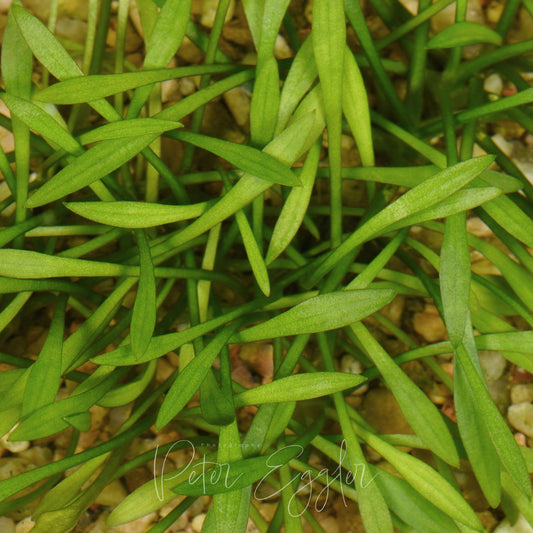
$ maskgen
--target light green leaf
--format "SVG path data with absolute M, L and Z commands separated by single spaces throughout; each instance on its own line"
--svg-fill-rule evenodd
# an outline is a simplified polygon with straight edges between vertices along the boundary
M 198 217 L 205 211 L 209 204 L 205 202 L 196 204 L 179 206 L 144 202 L 118 201 L 114 202 L 65 202 L 65 206 L 72 211 L 85 218 L 106 225 L 124 228 L 147 228 L 187 220 Z
M 446 227 L 441 251 L 440 272 L 440 286 L 446 326 L 452 346 L 456 347 L 463 340 L 466 325 L 470 323 L 469 316 L 470 282 L 470 254 L 467 240 L 466 225 L 466 213 L 461 213 L 448 218 L 446 222 Z
M 330 171 L 331 219 L 331 237 L 332 247 L 340 245 L 342 230 L 342 212 L 341 145 L 343 70 L 337 66 L 345 54 L 346 40 L 346 27 L 343 0 L 315 0 L 313 4 L 313 30 L 312 34 L 314 55 L 322 90 L 326 122 L 328 133 L 328 148 Z
M 156 323 L 156 284 L 153 265 L 148 240 L 143 229 L 135 231 L 139 253 L 140 263 L 139 285 L 133 309 L 130 330 L 130 334 L 132 353 L 138 358 L 144 355 L 152 337 Z
M 316 143 L 311 149 L 307 157 L 300 175 L 300 179 L 303 187 L 293 188 L 289 194 L 277 221 L 273 231 L 266 257 L 266 263 L 269 264 L 281 254 L 288 246 L 296 234 L 301 225 L 307 210 L 311 197 L 320 156 L 321 147 L 321 143 Z
M 223 158 L 237 167 L 264 180 L 289 186 L 293 186 L 300 185 L 300 181 L 288 166 L 275 157 L 251 147 L 190 132 L 179 131 L 168 135 L 175 139 L 184 141 L 206 150 L 218 156 Z
M 474 44 L 483 43 L 493 44 L 498 46 L 502 44 L 502 36 L 495 31 L 483 25 L 471 22 L 456 22 L 439 33 L 428 42 L 426 46 L 427 49 L 456 48 L 454 47 L 466 46 Z
M 279 107 L 278 120 L 276 128 L 276 136 L 286 127 L 292 114 L 304 96 L 311 88 L 318 74 L 314 58 L 313 45 L 313 40 L 311 36 L 308 36 L 293 60 L 288 74 L 283 85 Z
M 124 275 L 130 267 L 124 265 L 47 255 L 42 253 L 24 250 L 2 249 L 0 253 L 0 275 L 20 279 L 35 279 L 60 277 L 115 276 Z
M 388 304 L 394 296 L 394 291 L 387 289 L 381 290 L 361 290 L 334 292 L 310 298 L 287 311 L 261 324 L 241 331 L 232 337 L 231 342 L 249 342 L 276 337 L 326 331 L 343 327 L 349 325 L 362 319 Z
M 66 129 L 61 126 L 58 122 L 42 109 L 28 100 L 23 99 L 16 96 L 4 93 L 1 97 L 10 111 L 34 131 L 50 141 L 56 144 L 68 152 L 78 155 L 83 152 L 83 148 L 71 135 Z
M 65 417 L 75 415 L 82 411 L 86 411 L 96 403 L 107 391 L 112 389 L 128 369 L 120 369 L 107 373 L 93 388 L 77 393 L 77 389 L 67 398 L 43 406 L 22 419 L 20 424 L 12 434 L 12 440 L 32 440 L 49 436 L 69 427 L 69 423 L 65 421 Z M 101 369 L 97 369 L 79 388 L 89 381 Z
M 438 473 L 428 465 L 412 456 L 395 448 L 378 437 L 359 427 L 357 431 L 362 435 L 368 444 L 386 460 L 391 463 L 409 484 L 422 495 L 451 518 L 478 531 L 483 530 L 478 517 L 459 492 L 453 487 Z
M 78 141 L 84 145 L 91 143 L 114 139 L 121 139 L 151 134 L 158 134 L 182 127 L 182 124 L 178 122 L 168 121 L 152 118 L 138 118 L 113 122 L 99 127 L 82 134 L 78 137 Z
M 266 403 L 276 403 L 306 400 L 328 395 L 358 386 L 367 379 L 355 374 L 332 372 L 315 372 L 308 374 L 297 374 L 282 378 L 258 387 L 253 388 L 239 394 L 235 398 L 235 403 L 237 407 L 249 405 L 258 405 Z
M 27 415 L 32 412 L 45 405 L 53 403 L 60 385 L 62 364 L 61 359 L 63 344 L 64 326 L 65 318 L 66 298 L 62 297 L 57 302 L 51 325 L 45 342 L 37 360 L 33 364 L 30 369 L 24 395 L 22 413 L 23 416 Z
M 227 344 L 229 339 L 239 324 L 238 323 L 226 328 L 215 336 L 211 342 L 190 362 L 180 374 L 169 390 L 159 411 L 156 423 L 156 427 L 159 429 L 166 425 L 175 416 L 183 409 L 194 394 L 199 388 L 221 350 Z
M 493 162 L 494 156 L 483 156 L 468 161 L 459 163 L 440 172 L 408 191 L 398 199 L 377 214 L 360 227 L 322 262 L 311 276 L 306 286 L 312 286 L 337 264 L 339 260 L 348 254 L 356 247 L 369 239 L 378 235 L 387 227 L 417 212 L 427 208 L 443 200 L 469 183 Z
M 143 86 L 167 80 L 199 75 L 233 72 L 239 68 L 232 65 L 197 65 L 184 67 L 158 69 L 107 75 L 92 75 L 81 78 L 66 79 L 37 92 L 32 97 L 32 101 L 51 102 L 57 104 L 72 104 L 89 102 Z
M 346 47 L 344 55 L 343 87 L 342 94 L 342 108 L 347 121 L 358 148 L 363 166 L 374 166 L 374 154 L 369 107 L 368 98 L 363 79 L 356 61 L 350 49 Z
M 143 65 L 144 70 L 165 67 L 173 57 L 182 42 L 190 16 L 192 0 L 167 0 L 158 15 L 146 46 L 146 54 Z M 145 85 L 136 90 L 127 113 L 127 118 L 133 118 L 137 116 L 149 95 L 152 89 L 152 85 Z
M 158 137 L 156 133 L 125 141 L 120 139 L 105 141 L 97 145 L 75 159 L 37 190 L 29 199 L 26 205 L 31 208 L 36 207 L 55 201 L 94 183 L 118 168 L 140 152 Z

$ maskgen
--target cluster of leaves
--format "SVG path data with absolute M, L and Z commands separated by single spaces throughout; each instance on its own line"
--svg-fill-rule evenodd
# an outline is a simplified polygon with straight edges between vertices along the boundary
M 10 440 L 33 440 L 73 427 L 67 457 L 0 482 L 0 511 L 8 513 L 42 497 L 33 515 L 35 532 L 68 532 L 109 482 L 179 446 L 171 444 L 126 461 L 129 442 L 155 424 L 159 430 L 169 423 L 210 434 L 189 442 L 217 444 L 207 458 L 214 464 L 229 464 L 226 477 L 220 466 L 200 485 L 188 483 L 191 471 L 201 474 L 206 458 L 194 462 L 189 469 L 163 475 L 132 492 L 109 516 L 109 525 L 127 523 L 162 507 L 180 494 L 185 499 L 149 531 L 163 532 L 204 492 L 214 497 L 203 531 L 245 531 L 249 515 L 261 531 L 302 531 L 301 514 L 316 532 L 324 530 L 298 497 L 294 472 L 310 471 L 323 483 L 357 502 L 367 532 L 417 531 L 442 533 L 484 531 L 478 517 L 462 496 L 451 470 L 467 459 L 488 502 L 515 520 L 520 512 L 533 525 L 529 471 L 533 470 L 533 456 L 528 448 L 519 448 L 488 392 L 476 350 L 500 350 L 510 362 L 532 371 L 533 332 L 515 328 L 507 317 L 521 317 L 521 324 L 533 325 L 533 261 L 526 247 L 533 247 L 533 188 L 521 172 L 487 136 L 485 122 L 509 116 L 533 134 L 532 90 L 519 73 L 531 70 L 532 41 L 504 44 L 520 2 L 510 0 L 495 30 L 465 21 L 466 0 L 457 1 L 456 23 L 430 40 L 428 20 L 453 0 L 421 1 L 419 14 L 413 17 L 399 3 L 373 0 L 372 5 L 391 33 L 374 42 L 357 0 L 314 0 L 312 32 L 301 44 L 288 12 L 289 0 L 242 0 L 258 57 L 254 68 L 233 64 L 218 48 L 229 0 L 221 0 L 208 38 L 190 18 L 191 0 L 138 1 L 147 52 L 141 69 L 123 73 L 128 0 L 119 1 L 114 74 L 100 74 L 111 1 L 90 2 L 89 32 L 81 68 L 51 32 L 16 0 L 11 7 L 2 48 L 3 101 L 12 114 L 0 123 L 14 133 L 16 151 L 0 155 L 0 168 L 9 192 L 0 209 L 15 208 L 0 234 L 0 333 L 15 319 L 52 306 L 53 316 L 46 341 L 36 361 L 0 352 L 0 360 L 15 367 L 0 374 L 2 435 L 18 423 Z M 249 144 L 237 144 L 198 133 L 206 104 L 231 89 L 253 82 Z M 432 299 L 445 321 L 450 340 L 422 347 L 378 312 L 398 294 Z M 343 396 L 368 379 L 381 379 L 392 392 L 415 434 L 382 436 L 351 407 Z M 247 390 L 232 381 L 228 345 L 274 338 L 274 382 Z M 457 424 L 447 419 L 399 366 L 412 360 L 422 360 L 454 394 Z M 91 426 L 91 406 L 114 407 L 131 404 L 131 415 L 107 441 L 75 454 L 79 434 Z M 155 83 L 187 76 L 201 76 L 199 90 L 162 110 Z M 264 479 L 282 494 L 273 522 L 267 525 L 251 500 L 251 484 Z M 409 350 L 392 359 L 363 323 L 365 317 L 375 316 Z M 312 446 L 354 475 L 353 485 L 314 469 L 303 461 Z M 202 65 L 166 68 L 186 35 L 206 53 Z M 491 101 L 482 90 L 483 76 L 495 71 L 518 88 L 517 95 Z M 466 232 L 467 211 L 474 210 L 514 256 Z M 176 176 L 161 157 L 161 137 L 186 144 L 182 172 Z M 342 180 L 365 181 L 367 204 L 356 208 L 343 207 Z M 180 352 L 180 369 L 161 384 L 155 380 L 156 360 L 174 349 Z M 407 233 L 414 224 L 444 234 L 440 256 Z M 354 355 L 368 368 L 361 376 L 336 371 L 334 357 L 341 349 Z M 195 146 L 227 161 L 211 171 L 190 173 Z M 341 133 L 353 134 L 363 167 L 342 167 Z M 480 276 L 471 272 L 470 247 L 479 251 L 501 271 L 499 276 Z M 282 26 L 297 53 L 291 61 L 277 62 L 273 47 Z M 325 416 L 311 422 L 295 414 L 296 402 L 318 398 Z M 329 205 L 310 205 L 316 179 L 329 178 Z M 396 477 L 368 463 L 363 450 L 369 446 L 400 473 Z M 239 432 L 236 409 L 259 406 L 248 431 Z M 454 380 L 442 371 L 433 356 L 454 351 Z M 310 341 L 317 344 L 322 358 L 320 371 L 302 355 Z M 436 469 L 396 446 L 427 450 L 432 452 Z M 383 59 L 379 52 L 392 45 L 401 47 L 408 62 Z M 483 43 L 480 57 L 462 63 L 461 46 Z M 65 323 L 71 310 L 84 317 L 80 328 L 66 336 Z M 319 168 L 323 133 L 327 127 L 329 168 Z M 379 251 L 369 263 L 356 260 L 369 241 Z M 77 384 L 68 396 L 55 401 L 64 378 Z M 201 185 L 220 181 L 221 194 L 213 199 Z M 325 419 L 340 423 L 342 437 L 327 434 Z M 411 274 L 385 268 L 392 257 L 403 262 Z M 347 26 L 353 28 L 361 49 L 347 47 Z M 391 79 L 407 81 L 407 95 L 401 100 Z M 44 70 L 40 86 L 33 83 L 34 57 Z M 266 191 L 283 199 L 280 207 L 265 205 Z M 186 315 L 189 328 L 170 333 L 174 323 Z M 84 243 L 66 248 L 66 237 L 85 236 Z M 374 138 L 388 150 L 376 149 L 384 166 L 375 166 Z M 376 93 L 375 109 L 369 110 L 366 85 Z M 445 154 L 427 141 L 442 134 Z M 186 407 L 197 390 L 202 394 L 200 407 Z M 95 127 L 86 128 L 90 109 L 100 117 Z M 79 369 L 89 360 L 98 366 L 90 375 Z M 475 142 L 490 155 L 472 158 Z M 240 304 L 228 306 L 222 295 L 229 291 Z M 136 300 L 131 310 L 121 304 L 133 291 Z M 95 289 L 104 280 L 113 285 L 109 294 Z M 178 292 L 179 299 L 169 310 L 165 300 Z M 422 257 L 436 275 L 418 266 Z M 321 239 L 310 247 L 308 233 Z M 99 356 L 112 343 L 116 349 Z M 290 168 L 304 158 L 302 168 Z

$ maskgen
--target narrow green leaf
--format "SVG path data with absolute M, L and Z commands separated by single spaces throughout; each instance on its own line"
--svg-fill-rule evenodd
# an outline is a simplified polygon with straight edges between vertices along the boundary
M 453 487 L 438 473 L 428 465 L 412 456 L 395 448 L 384 441 L 379 437 L 368 432 L 359 427 L 357 431 L 361 434 L 369 445 L 395 467 L 396 469 L 411 486 L 432 503 L 451 518 L 478 531 L 483 530 L 478 517 L 459 492 Z
M 143 391 L 147 388 L 155 374 L 157 367 L 157 362 L 154 360 L 148 363 L 142 373 L 133 380 L 126 384 L 115 388 L 107 393 L 98 401 L 98 405 L 105 407 L 116 407 L 125 405 L 133 401 L 141 395 Z
M 63 345 L 64 326 L 65 320 L 66 298 L 62 297 L 57 302 L 52 321 L 45 343 L 42 348 L 38 358 L 31 367 L 29 374 L 23 401 L 22 415 L 25 416 L 41 407 L 45 405 L 50 404 L 54 401 L 61 382 L 61 372 L 62 364 L 61 357 Z
M 257 283 L 262 292 L 268 297 L 270 294 L 270 283 L 267 269 L 259 247 L 258 243 L 246 216 L 243 211 L 236 211 L 235 216 L 250 265 Z M 228 177 L 221 173 L 227 192 L 231 191 L 231 183 Z
M 251 147 L 234 143 L 227 141 L 206 136 L 191 132 L 179 131 L 181 132 L 173 132 L 170 136 L 175 139 L 184 141 L 204 149 L 226 160 L 242 170 L 267 181 L 289 186 L 295 186 L 300 185 L 300 181 L 287 165 L 283 163 L 275 157 Z
M 142 86 L 173 79 L 199 75 L 233 72 L 239 68 L 232 65 L 196 65 L 192 66 L 165 69 L 167 68 L 107 75 L 96 75 L 67 79 L 37 92 L 32 96 L 32 100 L 42 102 L 49 102 L 57 104 L 73 104 L 89 102 L 133 89 Z
M 254 89 L 251 101 L 250 118 L 250 127 L 252 143 L 257 146 L 262 147 L 272 140 L 274 135 L 276 126 L 280 100 L 279 77 L 278 67 L 276 59 L 272 56 L 267 59 L 259 69 L 254 86 Z
M 285 128 L 292 114 L 304 96 L 311 88 L 318 74 L 318 72 L 314 58 L 313 45 L 313 40 L 311 34 L 304 42 L 293 60 L 288 74 L 284 82 L 281 94 L 276 132 L 277 136 Z
M 86 432 L 90 430 L 92 422 L 91 412 L 82 412 L 74 414 L 70 415 L 63 416 L 64 421 L 76 429 L 81 432 Z
M 386 228 L 392 224 L 441 201 L 460 189 L 470 182 L 493 162 L 494 156 L 483 156 L 468 161 L 459 163 L 440 172 L 408 191 L 397 200 L 378 213 L 359 228 L 324 260 L 310 277 L 307 286 L 312 286 L 337 264 L 337 262 L 353 250 L 358 245 L 379 234 Z
M 29 199 L 26 205 L 31 208 L 36 207 L 52 202 L 79 190 L 86 186 L 90 185 L 104 177 L 128 161 L 157 138 L 158 134 L 150 134 L 126 141 L 119 139 L 102 142 L 75 159 L 37 190 Z
M 194 394 L 199 388 L 204 379 L 211 368 L 211 366 L 222 349 L 227 343 L 233 333 L 240 323 L 236 323 L 216 335 L 213 339 L 185 368 L 180 374 L 169 390 L 162 404 L 157 417 L 156 426 L 159 429 L 166 425 L 175 416 L 183 409 Z
M 153 335 L 156 323 L 156 284 L 153 265 L 148 240 L 143 229 L 135 231 L 139 253 L 140 265 L 139 283 L 132 316 L 130 330 L 131 346 L 133 354 L 138 358 L 144 355 Z
M 533 101 L 533 88 L 529 88 L 518 93 L 481 106 L 476 108 L 461 112 L 457 116 L 457 121 L 460 123 L 466 123 L 490 114 L 515 108 L 517 106 L 529 104 Z
M 301 225 L 308 208 L 314 184 L 320 156 L 321 147 L 321 143 L 316 143 L 309 152 L 300 175 L 300 179 L 302 183 L 302 187 L 295 187 L 291 191 L 276 222 L 270 242 L 266 257 L 266 263 L 269 264 L 281 254 L 288 246 L 296 234 Z
M 504 196 L 483 205 L 483 209 L 498 223 L 509 233 L 529 247 L 533 247 L 533 221 L 530 216 L 526 215 L 510 198 Z
M 169 205 L 144 202 L 117 201 L 115 202 L 65 202 L 65 206 L 72 211 L 85 218 L 106 225 L 123 228 L 147 228 L 195 218 L 204 213 L 209 204 L 205 202 L 189 205 Z
M 330 169 L 331 209 L 331 235 L 333 247 L 340 245 L 342 230 L 342 214 L 341 145 L 343 70 L 338 67 L 338 62 L 344 55 L 346 44 L 346 25 L 343 4 L 343 0 L 315 0 L 313 4 L 313 30 L 312 34 L 314 55 L 322 90 L 328 135 L 328 149 Z
M 173 57 L 182 42 L 190 16 L 192 0 L 167 0 L 158 15 L 146 46 L 146 54 L 143 65 L 144 70 L 165 67 Z M 152 85 L 145 85 L 136 90 L 128 111 L 127 118 L 133 118 L 137 115 L 151 92 Z
M 215 318 L 182 331 L 153 337 L 149 347 L 144 356 L 136 360 L 132 352 L 129 344 L 97 357 L 93 361 L 97 364 L 118 366 L 139 364 L 157 358 L 186 344 L 201 336 L 206 334 L 221 326 L 228 324 L 233 320 L 256 310 L 260 305 L 257 301 L 253 301 L 235 310 L 230 311 Z
M 367 379 L 359 375 L 334 372 L 316 372 L 308 374 L 298 374 L 285 377 L 238 394 L 235 398 L 235 403 L 237 407 L 248 405 L 258 405 L 266 403 L 276 403 L 306 400 L 328 395 L 358 386 Z
M 121 139 L 151 134 L 160 134 L 164 132 L 179 128 L 183 126 L 180 122 L 168 121 L 152 118 L 137 118 L 135 119 L 125 120 L 109 123 L 84 133 L 78 137 L 78 141 L 84 145 L 91 143 L 114 139 Z
M 276 337 L 326 331 L 346 326 L 365 318 L 386 305 L 391 301 L 395 294 L 393 290 L 384 289 L 382 290 L 361 290 L 334 292 L 314 297 L 307 300 L 279 315 L 256 326 L 240 331 L 231 338 L 231 342 L 249 342 Z
M 222 198 L 210 209 L 196 221 L 191 224 L 174 237 L 170 238 L 167 242 L 155 248 L 153 252 L 154 256 L 170 247 L 174 247 L 187 242 L 210 230 L 214 226 L 221 222 L 252 201 L 271 186 L 270 182 L 246 173 L 236 184 L 230 192 Z M 322 118 L 314 109 L 293 122 L 264 149 L 265 152 L 290 165 L 291 165 L 312 146 L 322 132 L 324 123 Z M 307 136 L 301 134 L 307 131 Z
M 461 213 L 448 218 L 446 222 L 446 227 L 441 251 L 440 272 L 440 286 L 446 326 L 452 346 L 456 347 L 463 340 L 466 325 L 469 324 L 470 271 L 470 254 L 467 240 L 466 225 L 466 213 Z
M 124 274 L 128 271 L 128 267 L 123 265 L 54 256 L 32 251 L 9 249 L 1 249 L 0 254 L 0 275 L 12 278 L 25 279 L 34 279 L 78 276 L 82 277 L 91 276 L 119 276 Z
M 39 19 L 20 6 L 12 4 L 12 13 L 25 40 L 35 56 L 48 71 L 60 80 L 82 76 L 83 73 L 75 61 L 62 46 L 54 35 L 43 25 Z M 117 120 L 120 116 L 110 103 L 104 100 L 97 100 L 90 103 L 96 110 L 109 120 Z
M 466 380 L 471 388 L 475 400 L 474 407 L 479 410 L 481 417 L 486 424 L 496 451 L 502 464 L 522 493 L 531 499 L 531 484 L 525 463 L 515 440 L 506 423 L 503 419 L 496 406 L 490 397 L 486 384 L 480 374 L 479 370 L 475 367 L 467 350 L 461 344 L 456 351 L 456 356 L 464 370 Z
M 431 49 L 452 48 L 481 43 L 493 44 L 498 46 L 502 44 L 502 37 L 498 33 L 483 25 L 471 22 L 456 22 L 439 33 L 427 43 L 426 48 Z
M 81 145 L 73 138 L 71 134 L 52 117 L 42 109 L 29 101 L 10 94 L 4 93 L 1 97 L 10 111 L 30 128 L 37 133 L 70 153 L 78 155 L 84 151 Z
M 367 93 L 362 76 L 354 56 L 350 49 L 346 47 L 344 54 L 343 87 L 342 94 L 342 108 L 347 121 L 358 148 L 363 166 L 374 166 L 374 154 L 368 98 Z
M 76 389 L 68 398 L 43 406 L 22 419 L 20 424 L 12 434 L 12 440 L 32 440 L 49 436 L 69 427 L 69 423 L 65 421 L 65 417 L 71 416 L 87 410 L 95 404 L 108 390 L 112 389 L 125 373 L 128 369 L 118 369 L 117 371 L 113 371 L 104 378 L 94 387 L 78 394 Z
M 383 470 L 373 466 L 370 467 L 373 479 L 383 494 L 388 504 L 394 512 L 398 516 L 417 531 L 423 531 L 427 533 L 459 533 L 459 529 L 449 517 L 437 508 L 424 497 L 413 489 L 407 482 Z
M 362 323 L 351 324 L 352 330 L 364 347 L 366 353 L 378 369 L 384 380 L 396 399 L 406 419 L 415 432 L 427 445 L 434 453 L 452 465 L 459 465 L 459 459 L 457 450 L 450 432 L 437 408 L 420 388 L 407 376 L 370 333 Z
M 497 507 L 500 501 L 501 494 L 500 481 L 500 461 L 482 415 L 477 407 L 477 399 L 466 376 L 465 371 L 458 358 L 455 363 L 454 370 L 454 401 L 461 438 L 471 464 L 481 488 L 491 507 Z

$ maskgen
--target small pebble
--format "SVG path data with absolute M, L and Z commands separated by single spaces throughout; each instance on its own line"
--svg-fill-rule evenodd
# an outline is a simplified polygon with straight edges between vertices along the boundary
M 512 404 L 517 404 L 525 402 L 533 402 L 533 383 L 529 383 L 527 384 L 523 384 L 513 385 L 510 392 Z
M 0 517 L 0 531 L 3 533 L 15 533 L 16 529 L 14 521 L 10 518 L 6 517 Z
M 499 74 L 494 73 L 487 77 L 484 82 L 484 87 L 483 85 L 485 91 L 492 94 L 501 95 L 503 88 L 503 80 Z
M 28 533 L 33 528 L 35 524 L 30 516 L 26 517 L 16 524 L 15 531 L 15 533 Z
M 522 402 L 522 403 L 511 405 L 508 410 L 507 415 L 509 421 L 512 426 L 519 431 L 530 437 L 533 437 L 533 404 L 528 402 Z
M 350 354 L 347 354 L 342 357 L 340 364 L 340 370 L 345 373 L 357 374 L 361 374 L 365 368 L 360 361 Z M 351 394 L 356 395 L 361 395 L 365 393 L 368 389 L 368 384 L 366 383 L 360 387 Z
M 194 517 L 191 523 L 192 530 L 196 533 L 201 533 L 206 516 L 205 512 Z
M 498 380 L 503 375 L 507 362 L 506 360 L 500 352 L 491 350 L 478 351 L 478 354 L 481 367 L 487 381 L 492 382 Z

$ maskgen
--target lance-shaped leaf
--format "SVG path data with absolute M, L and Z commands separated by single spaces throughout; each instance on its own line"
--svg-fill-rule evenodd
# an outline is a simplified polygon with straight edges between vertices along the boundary
M 500 461 L 493 444 L 485 422 L 477 406 L 478 399 L 466 377 L 464 368 L 459 358 L 455 361 L 454 370 L 454 402 L 458 423 L 459 431 L 470 462 L 483 493 L 492 507 L 497 507 L 500 501 L 501 494 L 500 479 Z
M 181 123 L 173 121 L 169 121 L 152 118 L 137 118 L 113 122 L 94 129 L 82 134 L 77 138 L 80 143 L 85 145 L 91 143 L 114 139 L 121 139 L 151 134 L 158 134 L 182 127 Z
M 100 372 L 105 376 L 94 387 L 77 393 L 77 388 L 70 397 L 46 405 L 34 411 L 22 420 L 20 424 L 12 434 L 12 440 L 33 440 L 51 435 L 69 427 L 69 423 L 64 419 L 89 409 L 109 390 L 123 377 L 127 370 L 122 368 L 115 371 L 108 371 Z M 82 388 L 89 379 L 77 387 Z M 99 369 L 90 377 L 95 377 Z
M 374 166 L 374 155 L 368 98 L 367 93 L 362 76 L 356 61 L 350 49 L 347 46 L 344 55 L 343 87 L 342 96 L 342 108 L 359 151 L 363 166 Z
M 206 150 L 226 160 L 242 170 L 267 181 L 289 186 L 295 186 L 300 185 L 300 181 L 296 175 L 292 172 L 288 166 L 269 154 L 248 146 L 234 143 L 227 141 L 190 132 L 179 131 L 168 135 L 172 138 L 184 141 Z
M 93 75 L 80 78 L 71 78 L 52 85 L 36 93 L 32 97 L 33 101 L 48 102 L 59 104 L 73 104 L 89 102 L 99 98 L 103 98 L 142 86 L 173 79 L 192 76 L 233 72 L 239 68 L 233 65 L 197 65 L 191 66 L 166 69 L 167 68 L 117 74 L 103 75 Z
M 466 212 L 447 218 L 444 239 L 441 251 L 440 272 L 440 286 L 446 326 L 452 345 L 457 346 L 462 340 L 465 333 L 465 328 L 469 322 L 470 274 L 470 254 L 467 240 L 466 225 Z
M 370 315 L 390 302 L 395 295 L 394 291 L 387 289 L 363 290 L 334 292 L 314 297 L 263 323 L 235 334 L 232 338 L 231 342 L 249 342 L 277 337 L 319 332 L 340 328 L 358 321 Z
M 317 142 L 311 149 L 306 159 L 300 178 L 302 182 L 302 187 L 292 189 L 287 199 L 279 216 L 273 231 L 266 257 L 266 263 L 269 264 L 281 254 L 288 246 L 296 234 L 301 225 L 307 210 L 315 181 L 316 173 L 320 156 L 321 144 Z
M 246 216 L 242 210 L 235 212 L 235 216 L 250 265 L 257 283 L 262 292 L 268 297 L 270 293 L 270 283 L 267 269 L 261 252 L 258 243 Z M 222 170 L 222 176 L 227 192 L 231 191 L 231 183 L 229 179 Z
M 229 339 L 240 323 L 236 323 L 217 334 L 213 339 L 185 368 L 180 374 L 169 390 L 159 411 L 155 427 L 160 428 L 164 426 L 185 407 L 188 402 L 201 385 L 216 358 L 224 346 L 228 343 Z
M 396 399 L 408 422 L 415 432 L 428 446 L 433 452 L 450 464 L 459 465 L 459 459 L 456 447 L 449 430 L 441 414 L 423 391 L 413 382 L 387 353 L 371 334 L 362 322 L 350 325 L 368 355 L 377 368 Z
M 238 394 L 235 398 L 235 406 L 257 405 L 268 403 L 274 403 L 298 401 L 312 399 L 359 386 L 367 379 L 360 375 L 337 372 L 313 372 L 315 373 L 293 375 L 282 378 Z
M 97 145 L 75 159 L 37 190 L 29 199 L 26 204 L 30 208 L 37 207 L 55 201 L 81 189 L 99 180 L 123 165 L 157 138 L 159 134 L 148 134 L 125 142 L 121 139 L 105 141 Z
M 407 192 L 398 199 L 377 214 L 360 227 L 326 258 L 311 276 L 307 285 L 312 286 L 329 271 L 344 257 L 359 245 L 371 238 L 378 235 L 390 225 L 431 206 L 443 200 L 469 183 L 493 162 L 494 156 L 484 156 L 463 162 L 443 170 Z
M 23 402 L 22 415 L 24 416 L 32 412 L 45 405 L 53 403 L 60 385 L 62 363 L 61 358 L 63 343 L 64 328 L 66 301 L 66 297 L 61 297 L 57 302 L 51 326 L 45 342 L 37 360 L 33 364 L 30 370 L 24 396 Z
M 358 426 L 356 431 L 361 434 L 368 444 L 396 468 L 396 469 L 411 486 L 451 518 L 472 528 L 476 531 L 482 531 L 481 524 L 476 514 L 463 497 L 448 481 L 427 464 L 404 452 L 400 451 L 377 436 L 370 433 Z
M 24 38 L 34 55 L 58 80 L 77 77 L 84 75 L 75 61 L 62 46 L 57 39 L 39 19 L 20 6 L 13 4 L 11 10 L 15 19 Z M 96 100 L 91 102 L 91 106 L 109 120 L 115 120 L 121 117 L 107 100 Z
M 143 66 L 144 69 L 160 68 L 166 66 L 175 54 L 183 39 L 190 16 L 192 0 L 167 0 L 159 12 L 152 31 L 146 45 L 146 54 Z M 128 111 L 127 117 L 130 118 L 136 117 L 150 94 L 152 88 L 149 84 L 144 86 L 136 90 Z
M 144 354 L 151 340 L 154 330 L 156 322 L 156 284 L 153 265 L 148 240 L 143 230 L 136 230 L 136 235 L 140 261 L 140 269 L 138 289 L 133 309 L 130 330 L 131 345 L 133 354 L 138 358 Z
M 0 253 L 0 275 L 12 278 L 25 279 L 35 279 L 61 277 L 114 276 L 123 275 L 132 268 L 124 265 L 54 256 L 32 251 L 9 249 L 2 249 Z
M 51 116 L 42 109 L 34 104 L 30 101 L 13 95 L 4 93 L 1 97 L 10 111 L 30 128 L 37 133 L 70 153 L 78 155 L 84 151 L 81 146 L 64 127 L 63 127 Z
M 474 44 L 483 43 L 498 45 L 502 45 L 502 36 L 495 31 L 483 25 L 471 22 L 456 22 L 439 33 L 428 42 L 426 46 L 427 49 L 456 48 L 454 47 L 466 46 Z
M 114 202 L 65 202 L 65 206 L 72 211 L 85 218 L 103 224 L 116 227 L 137 229 L 146 228 L 187 220 L 198 217 L 205 211 L 209 204 L 205 202 L 189 205 L 182 205 L 178 206 L 145 202 L 121 201 Z

